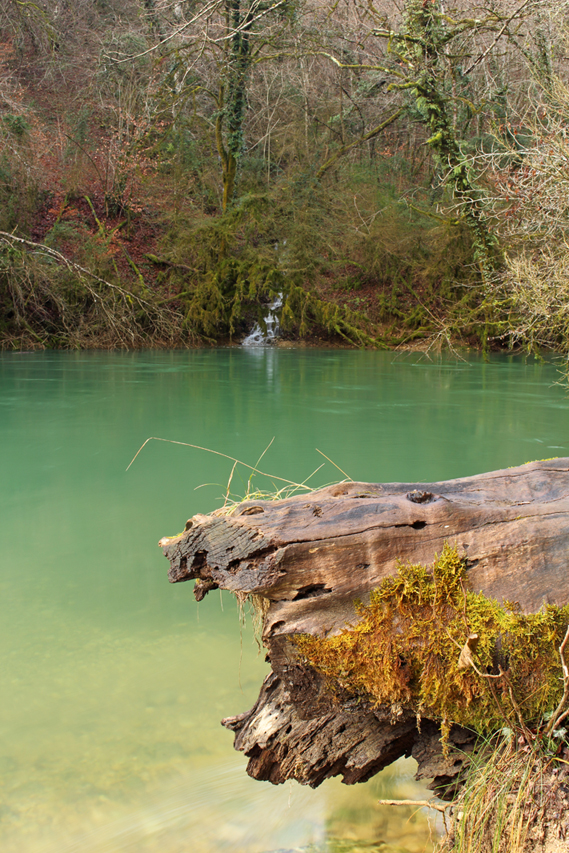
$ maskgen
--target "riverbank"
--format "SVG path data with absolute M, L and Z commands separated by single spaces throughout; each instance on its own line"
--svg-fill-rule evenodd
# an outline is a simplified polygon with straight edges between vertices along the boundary
M 263 328 L 269 305 L 277 298 L 282 302 L 276 314 L 280 324 L 279 341 L 316 345 L 381 348 L 471 345 L 487 348 L 488 326 L 480 326 L 481 288 L 448 285 L 447 301 L 419 270 L 412 271 L 403 253 L 392 261 L 389 275 L 379 274 L 372 261 L 367 264 L 360 245 L 346 241 L 337 250 L 353 259 L 338 265 L 334 258 L 318 256 L 318 246 L 294 248 L 294 231 L 274 245 L 255 227 L 251 216 L 203 217 L 178 221 L 175 233 L 158 209 L 111 216 L 102 197 L 85 193 L 81 196 L 55 195 L 33 217 L 29 237 L 0 231 L 0 276 L 5 284 L 0 299 L 0 345 L 3 349 L 74 348 L 162 348 L 229 344 L 242 341 L 257 323 Z M 465 324 L 458 316 L 456 305 L 467 298 L 471 317 Z M 403 237 L 409 224 L 401 222 Z
M 554 8 L 518 9 L 515 40 L 497 12 L 482 24 L 472 10 L 443 38 L 448 22 L 440 3 L 430 4 L 428 16 L 415 1 L 385 6 L 391 35 L 362 19 L 347 20 L 339 7 L 322 21 L 319 7 L 310 5 L 274 21 L 283 53 L 272 54 L 265 32 L 235 79 L 230 56 L 238 47 L 240 28 L 192 61 L 203 33 L 182 2 L 171 7 L 155 0 L 108 0 L 95 4 L 79 3 L 69 16 L 58 4 L 10 5 L 0 14 L 0 343 L 1 349 L 156 348 L 206 346 L 242 340 L 280 293 L 282 339 L 364 348 L 451 347 L 569 351 L 567 220 L 565 42 Z M 483 49 L 466 74 L 463 66 L 496 27 L 500 37 Z M 495 49 L 502 50 L 503 80 L 488 71 Z M 529 46 L 520 53 L 516 40 L 524 30 Z M 225 27 L 221 5 L 214 15 L 216 27 Z M 324 42 L 317 49 L 307 33 L 317 34 Z

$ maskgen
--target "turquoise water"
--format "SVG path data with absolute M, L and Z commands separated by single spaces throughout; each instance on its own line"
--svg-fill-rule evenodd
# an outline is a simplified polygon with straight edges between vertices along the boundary
M 163 536 L 177 533 L 191 514 L 213 510 L 223 500 L 233 464 L 227 459 L 180 445 L 150 441 L 127 473 L 125 468 L 147 437 L 155 436 L 215 449 L 253 465 L 274 436 L 261 469 L 300 483 L 325 462 L 309 483 L 319 485 L 344 477 L 317 449 L 354 479 L 424 481 L 460 476 L 569 453 L 569 401 L 553 366 L 507 357 L 428 360 L 418 354 L 239 348 L 182 352 L 0 354 L 0 502 L 1 558 L 0 847 L 4 853 L 137 853 L 234 850 L 250 853 L 318 844 L 335 851 L 350 840 L 384 841 L 383 851 L 430 851 L 430 828 L 425 813 L 398 813 L 375 806 L 378 796 L 423 797 L 425 791 L 412 781 L 413 765 L 405 761 L 363 786 L 347 788 L 334 779 L 315 792 L 292 784 L 278 788 L 246 778 L 244 758 L 232 751 L 232 735 L 219 726 L 220 718 L 250 708 L 266 670 L 248 622 L 243 623 L 232 598 L 213 593 L 196 606 L 190 584 L 168 585 L 166 563 L 155 543 Z M 243 495 L 248 486 L 248 471 L 236 468 L 230 490 Z M 280 481 L 255 477 L 251 487 L 278 488 Z

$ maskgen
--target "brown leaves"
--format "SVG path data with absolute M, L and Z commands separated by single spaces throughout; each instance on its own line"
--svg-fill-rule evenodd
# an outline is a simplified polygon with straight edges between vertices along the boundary
M 475 666 L 473 655 L 475 654 L 479 639 L 479 635 L 474 633 L 475 634 L 470 634 L 460 653 L 457 668 L 460 670 L 468 669 Z

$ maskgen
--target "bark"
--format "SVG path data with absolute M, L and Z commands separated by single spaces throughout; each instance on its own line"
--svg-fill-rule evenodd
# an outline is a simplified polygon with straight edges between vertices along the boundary
M 374 484 L 347 482 L 281 501 L 246 501 L 228 515 L 222 511 L 190 518 L 182 535 L 159 542 L 170 562 L 170 582 L 196 580 L 194 594 L 198 601 L 211 589 L 229 589 L 241 599 L 253 594 L 263 615 L 262 637 L 272 669 L 252 710 L 222 722 L 236 733 L 235 746 L 250 757 L 248 772 L 252 777 L 279 783 L 291 778 L 316 787 L 327 777 L 341 774 L 347 784 L 364 781 L 402 755 L 413 755 L 419 763 L 418 778 L 429 777 L 438 790 L 450 787 L 459 775 L 465 758 L 451 750 L 449 757 L 442 756 L 437 722 L 423 720 L 419 730 L 413 712 L 398 705 L 374 707 L 359 699 L 331 692 L 318 672 L 299 663 L 291 638 L 300 632 L 326 636 L 355 621 L 354 601 L 364 601 L 383 579 L 396 571 L 399 560 L 430 565 L 447 540 L 467 556 L 469 587 L 497 600 L 517 601 L 524 612 L 536 612 L 545 603 L 564 605 L 569 601 L 567 554 L 569 543 L 569 459 L 562 458 L 451 481 L 428 484 Z M 455 726 L 449 739 L 465 753 L 472 747 L 473 735 Z

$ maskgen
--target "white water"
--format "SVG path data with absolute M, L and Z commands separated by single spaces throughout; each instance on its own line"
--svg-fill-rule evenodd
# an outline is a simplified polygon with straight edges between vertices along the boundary
M 266 346 L 272 344 L 279 335 L 280 327 L 279 318 L 276 312 L 283 306 L 283 299 L 282 294 L 278 294 L 276 298 L 268 306 L 268 311 L 264 319 L 266 333 L 257 322 L 250 334 L 243 340 L 242 345 L 246 347 L 257 346 Z

